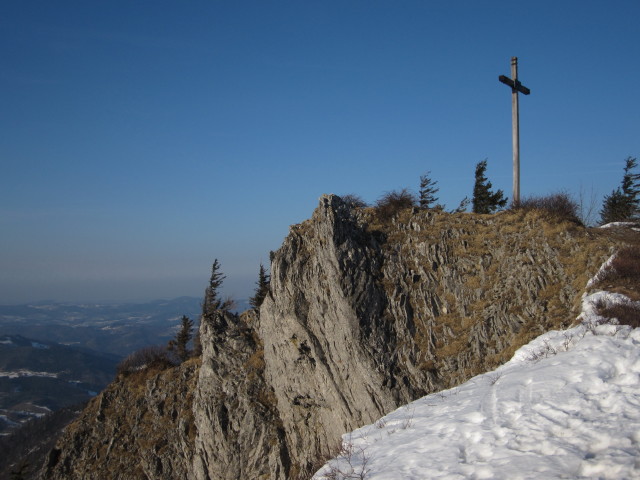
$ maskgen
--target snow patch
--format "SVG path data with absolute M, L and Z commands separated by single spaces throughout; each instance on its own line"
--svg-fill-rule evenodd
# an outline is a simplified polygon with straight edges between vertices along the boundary
M 580 324 L 567 330 L 548 332 L 519 349 L 510 361 L 496 370 L 476 377 L 455 388 L 427 396 L 395 411 L 374 423 L 343 436 L 343 447 L 341 455 L 326 464 L 313 478 L 317 480 L 332 478 L 364 478 L 368 480 L 462 479 L 467 478 L 518 479 L 600 478 L 604 479 L 640 478 L 640 366 L 640 329 L 608 323 L 596 313 L 595 305 L 632 302 L 626 296 L 605 292 L 597 292 L 583 298 Z
M 57 378 L 60 373 L 46 372 L 37 372 L 26 369 L 21 369 L 7 372 L 5 371 L 0 371 L 0 377 L 16 378 L 23 377 L 42 377 Z
M 616 228 L 633 227 L 637 226 L 637 222 L 611 222 L 606 224 L 599 227 L 600 228 Z

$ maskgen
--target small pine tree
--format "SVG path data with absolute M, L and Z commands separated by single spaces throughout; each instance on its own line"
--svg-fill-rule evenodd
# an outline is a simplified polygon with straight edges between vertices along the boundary
M 430 176 L 430 171 L 420 177 L 419 204 L 421 208 L 430 208 L 439 199 L 434 195 L 440 190 L 436 186 L 438 181 L 434 181 Z
M 629 198 L 630 203 L 637 209 L 640 204 L 640 198 L 638 198 L 640 194 L 640 174 L 634 173 L 631 171 L 637 167 L 636 158 L 628 157 L 625 162 L 624 174 L 621 187 L 625 196 Z
M 493 213 L 496 209 L 506 207 L 507 201 L 502 190 L 497 190 L 495 193 L 491 191 L 492 185 L 485 176 L 485 172 L 487 167 L 487 161 L 486 159 L 476 164 L 475 175 L 475 181 L 472 202 L 472 209 L 474 213 L 486 214 Z
M 623 221 L 627 220 L 629 215 L 629 206 L 626 198 L 620 188 L 616 188 L 610 195 L 606 195 L 603 200 L 603 206 L 600 213 L 601 217 L 601 224 L 607 224 L 607 223 Z
M 213 265 L 209 285 L 206 290 L 202 307 L 202 316 L 205 318 L 210 318 L 216 310 L 228 310 L 231 306 L 233 302 L 229 300 L 222 301 L 219 295 L 219 290 L 226 276 L 220 272 L 220 265 L 217 259 L 215 259 Z
M 177 353 L 178 357 L 182 362 L 186 361 L 189 357 L 190 353 L 188 349 L 188 344 L 191 339 L 193 335 L 193 328 L 194 322 L 190 318 L 185 315 L 182 315 L 180 330 L 177 332 L 175 340 L 175 346 Z
M 637 167 L 636 158 L 628 157 L 625 162 L 624 175 L 620 187 L 612 191 L 610 195 L 605 196 L 601 213 L 601 223 L 604 224 L 613 222 L 624 221 L 637 220 L 640 215 L 640 175 L 631 171 Z
M 249 300 L 249 302 L 253 309 L 258 310 L 265 298 L 269 291 L 270 278 L 261 262 L 259 272 L 259 278 L 256 283 L 256 287 L 254 296 Z

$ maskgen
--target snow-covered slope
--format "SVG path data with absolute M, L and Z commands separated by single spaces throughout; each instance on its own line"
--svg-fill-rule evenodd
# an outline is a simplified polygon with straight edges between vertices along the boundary
M 512 360 L 495 371 L 478 376 L 454 389 L 427 396 L 395 411 L 373 424 L 344 435 L 341 455 L 327 464 L 313 477 L 317 480 L 351 478 L 374 480 L 449 479 L 471 479 L 640 478 L 640 329 L 604 323 L 595 313 L 594 302 L 630 302 L 621 295 L 600 292 L 584 298 L 580 325 L 564 331 L 548 332 L 517 351 Z

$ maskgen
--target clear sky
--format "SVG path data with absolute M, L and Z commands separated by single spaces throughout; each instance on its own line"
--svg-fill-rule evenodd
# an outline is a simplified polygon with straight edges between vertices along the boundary
M 474 164 L 488 158 L 487 178 L 511 197 L 511 93 L 498 79 L 499 74 L 510 75 L 510 57 L 519 56 L 519 77 L 532 95 L 520 96 L 522 196 L 565 190 L 600 199 L 620 184 L 625 157 L 640 157 L 640 2 L 636 0 L 589 1 L 251 1 L 46 1 L 2 1 L 0 10 L 0 304 L 50 299 L 62 301 L 134 301 L 204 294 L 213 260 L 218 258 L 227 277 L 224 293 L 243 299 L 253 292 L 260 262 L 269 263 L 269 251 L 278 248 L 291 225 L 309 217 L 322 193 L 355 193 L 371 203 L 386 191 L 406 187 L 417 190 L 420 175 L 427 171 L 438 181 L 440 201 L 452 208 L 472 193 Z

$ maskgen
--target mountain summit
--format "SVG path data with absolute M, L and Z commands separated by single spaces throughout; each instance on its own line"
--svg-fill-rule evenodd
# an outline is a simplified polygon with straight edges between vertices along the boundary
M 519 348 L 549 330 L 569 327 L 580 312 L 585 285 L 623 241 L 612 232 L 598 232 L 530 210 L 508 211 L 494 215 L 458 214 L 412 208 L 381 216 L 373 209 L 351 207 L 336 195 L 325 195 L 310 219 L 294 227 L 272 258 L 270 290 L 259 310 L 239 315 L 219 311 L 199 326 L 203 354 L 171 369 L 155 365 L 121 376 L 91 402 L 77 421 L 70 425 L 49 457 L 43 476 L 52 479 L 106 478 L 287 479 L 308 478 L 340 449 L 341 435 L 374 421 L 399 407 L 431 393 L 449 389 L 507 362 Z

